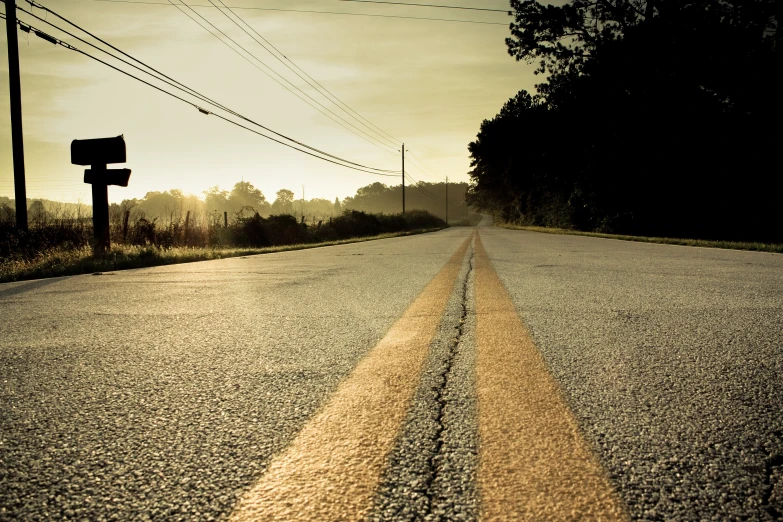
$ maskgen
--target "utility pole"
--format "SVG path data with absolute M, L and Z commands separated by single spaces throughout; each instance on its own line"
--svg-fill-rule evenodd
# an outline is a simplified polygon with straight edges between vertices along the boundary
M 305 187 L 303 183 L 302 188 L 302 219 L 304 223 L 305 209 Z
M 405 154 L 404 142 L 402 145 L 402 213 L 405 213 Z
M 16 9 L 15 0 L 5 0 L 7 42 L 8 50 L 10 103 L 12 135 L 12 150 L 14 170 L 15 203 L 16 211 L 16 225 L 18 230 L 27 231 L 28 227 L 24 157 L 21 104 L 21 94 Z
M 445 219 L 447 226 L 448 224 L 448 196 L 449 198 L 448 191 L 448 177 L 446 177 L 446 221 Z

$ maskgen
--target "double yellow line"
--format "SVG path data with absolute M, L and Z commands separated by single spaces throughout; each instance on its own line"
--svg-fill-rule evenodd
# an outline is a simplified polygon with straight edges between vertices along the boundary
M 600 467 L 580 435 L 576 423 L 484 251 L 480 238 L 476 237 L 475 291 L 477 316 L 477 382 L 480 448 L 478 477 L 482 520 L 624 520 L 622 507 Z M 322 410 L 306 424 L 290 446 L 272 461 L 263 476 L 242 498 L 232 515 L 232 521 L 359 521 L 365 518 L 373 506 L 374 497 L 418 383 L 424 362 L 474 235 L 470 235 L 386 335 L 339 387 Z

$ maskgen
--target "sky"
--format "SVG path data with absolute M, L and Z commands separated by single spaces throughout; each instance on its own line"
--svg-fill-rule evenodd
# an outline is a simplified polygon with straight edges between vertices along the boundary
M 340 0 L 222 0 L 251 27 L 349 107 L 400 142 L 430 169 L 424 169 L 406 152 L 406 170 L 415 180 L 468 182 L 469 162 L 468 147 L 484 119 L 492 118 L 519 89 L 531 90 L 540 79 L 533 74 L 534 66 L 515 61 L 506 51 L 509 18 L 505 13 L 366 3 Z M 400 179 L 354 171 L 313 158 L 208 115 L 86 57 L 27 33 L 19 32 L 23 123 L 28 198 L 90 203 L 90 187 L 83 183 L 83 167 L 70 164 L 70 140 L 124 135 L 127 147 L 127 164 L 113 166 L 133 169 L 128 188 L 110 187 L 110 201 L 142 197 L 148 192 L 177 188 L 197 196 L 214 185 L 229 190 L 238 181 L 251 182 L 272 201 L 279 188 L 293 190 L 300 198 L 303 185 L 306 199 L 353 196 L 357 188 L 377 181 L 396 186 Z M 400 171 L 399 145 L 381 146 L 354 133 L 369 130 L 296 76 L 206 0 L 185 0 L 193 9 L 282 76 L 322 104 L 322 108 L 302 94 L 298 97 L 263 73 L 266 68 L 251 57 L 242 58 L 166 0 L 129 0 L 135 3 L 94 0 L 38 0 L 43 5 L 167 75 L 255 121 L 303 143 L 362 165 Z M 0 50 L 0 196 L 14 197 L 6 38 L 2 30 Z M 21 12 L 19 19 L 95 55 L 102 53 Z M 437 0 L 436 5 L 508 9 L 508 0 Z M 498 23 L 485 24 L 419 20 L 404 17 L 459 19 Z M 78 34 L 63 21 L 36 8 L 40 17 Z M 326 108 L 351 124 L 341 126 L 322 114 Z M 302 12 L 310 10 L 353 13 L 349 15 Z M 29 10 L 27 2 L 16 0 L 19 6 Z M 111 63 L 129 68 L 103 55 Z

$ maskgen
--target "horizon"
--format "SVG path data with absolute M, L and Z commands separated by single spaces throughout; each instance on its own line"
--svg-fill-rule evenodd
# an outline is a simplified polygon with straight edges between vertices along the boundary
M 183 198 L 189 198 L 194 197 L 203 202 L 207 199 L 205 196 L 208 190 L 197 193 L 193 193 L 182 191 L 176 187 L 160 191 L 150 191 L 140 198 L 124 198 L 113 200 L 111 198 L 112 192 L 109 193 L 111 204 L 120 204 L 125 201 L 136 200 L 142 200 L 150 194 L 163 194 L 167 193 L 171 194 L 175 191 L 180 190 Z M 66 201 L 41 197 L 30 197 L 28 193 L 27 201 L 30 203 L 37 201 L 62 204 L 91 206 L 91 203 L 84 201 Z M 302 201 L 302 193 L 294 190 L 288 187 L 281 187 L 270 194 L 262 192 L 267 202 L 271 204 L 275 201 L 277 192 L 281 190 L 289 190 L 295 194 L 294 201 Z M 336 195 L 335 198 L 323 198 L 318 196 L 303 198 L 307 202 L 317 200 L 328 200 L 333 202 L 336 197 L 341 203 L 346 199 L 351 198 L 355 198 L 357 194 L 353 194 L 341 197 Z M 0 204 L 5 200 L 16 203 L 12 193 L 11 195 L 0 195 Z M 229 186 L 218 188 L 229 192 L 238 183 L 244 182 L 244 179 Z M 453 182 L 449 179 L 449 186 L 463 184 L 467 185 L 468 181 L 457 181 Z M 387 188 L 392 189 L 400 187 L 400 184 L 395 184 L 384 184 Z M 432 182 L 424 181 L 423 185 L 437 185 L 442 182 Z M 110 186 L 108 190 L 122 190 L 124 187 L 115 188 Z M 406 185 L 406 191 L 415 189 Z

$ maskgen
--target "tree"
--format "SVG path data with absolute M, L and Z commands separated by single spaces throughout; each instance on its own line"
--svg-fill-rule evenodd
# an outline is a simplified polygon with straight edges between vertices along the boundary
M 321 219 L 332 215 L 334 208 L 331 200 L 320 198 L 314 198 L 306 202 L 306 215 L 314 218 Z
M 281 189 L 276 194 L 276 199 L 272 205 L 271 209 L 274 214 L 293 214 L 293 204 L 295 193 L 286 189 Z
M 342 210 L 339 198 L 336 197 L 334 202 L 333 211 L 334 215 L 338 215 L 338 216 L 342 214 Z
M 782 234 L 766 223 L 774 222 L 774 191 L 766 173 L 780 141 L 780 127 L 768 133 L 765 121 L 778 121 L 783 114 L 780 78 L 779 2 L 775 0 L 695 0 L 570 0 L 558 7 L 531 0 L 511 0 L 514 18 L 507 50 L 516 59 L 538 64 L 537 72 L 548 76 L 533 95 L 522 91 L 491 120 L 483 122 L 476 140 L 469 145 L 472 164 L 469 198 L 472 204 L 509 220 L 648 235 L 668 235 L 750 239 L 750 231 L 768 239 Z
M 388 187 L 384 184 L 379 182 L 375 182 L 371 184 L 358 189 L 356 194 L 356 198 L 371 198 L 383 195 L 387 191 Z
M 230 206 L 228 202 L 229 196 L 229 192 L 224 190 L 220 190 L 219 186 L 216 185 L 203 192 L 205 200 L 206 206 L 208 212 L 215 212 L 222 213 L 230 210 Z
M 257 212 L 264 215 L 268 214 L 270 206 L 261 190 L 258 189 L 249 182 L 242 181 L 235 184 L 228 196 L 228 204 L 233 212 L 240 212 L 247 209 L 253 213 Z
M 42 226 L 46 223 L 47 219 L 47 213 L 44 205 L 41 200 L 34 200 L 28 209 L 29 217 L 31 222 L 38 226 Z
M 535 0 L 511 0 L 514 20 L 511 25 L 511 35 L 506 41 L 508 52 L 518 60 L 538 63 L 537 73 L 550 73 L 548 81 L 535 87 L 557 107 L 558 96 L 577 89 L 585 77 L 596 80 L 611 93 L 642 97 L 644 102 L 637 106 L 663 99 L 656 107 L 675 101 L 678 109 L 690 107 L 691 100 L 698 99 L 700 104 L 717 103 L 723 110 L 741 113 L 769 111 L 770 103 L 780 111 L 780 82 L 775 71 L 779 70 L 781 34 L 778 29 L 780 12 L 778 0 L 697 0 L 693 2 L 674 0 L 571 0 L 560 6 L 544 5 Z M 684 93 L 688 101 L 681 101 Z
M 578 172 L 578 165 L 566 165 L 570 157 L 579 158 L 579 154 L 564 155 L 559 151 L 564 142 L 555 138 L 565 123 L 561 115 L 549 110 L 539 97 L 534 97 L 525 91 L 521 91 L 513 98 L 508 100 L 496 117 L 482 122 L 477 139 L 468 146 L 471 157 L 471 185 L 468 191 L 467 202 L 477 208 L 492 213 L 506 220 L 524 219 L 537 225 L 562 226 L 567 224 L 561 213 L 553 215 L 540 215 L 539 208 L 554 201 L 568 197 L 574 188 L 574 177 Z
M 652 16 L 655 8 L 652 0 L 572 0 L 561 6 L 542 4 L 535 0 L 511 0 L 510 4 L 514 19 L 510 27 L 511 35 L 506 41 L 509 53 L 517 59 L 531 63 L 538 61 L 537 73 L 565 73 L 579 71 L 602 44 L 622 37 L 623 31 L 638 24 Z

